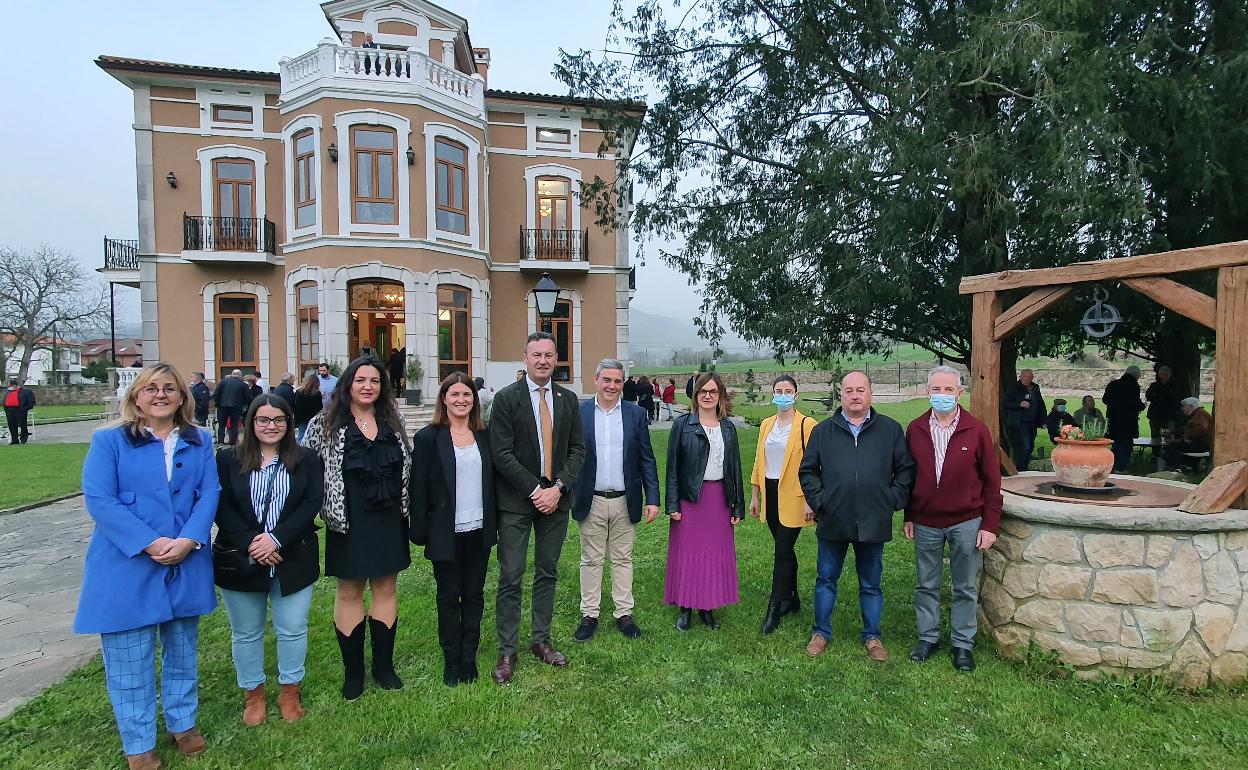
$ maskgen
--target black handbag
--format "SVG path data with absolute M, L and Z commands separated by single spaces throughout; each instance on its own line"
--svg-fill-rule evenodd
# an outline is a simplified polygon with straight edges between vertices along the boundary
M 236 548 L 222 544 L 218 533 L 218 538 L 212 545 L 212 554 L 214 578 L 217 582 L 233 582 L 247 579 L 257 576 L 269 568 L 256 562 L 250 555 L 248 550 Z M 272 501 L 276 476 L 276 470 L 270 475 L 263 504 L 261 511 L 266 514 Z M 265 530 L 267 534 L 267 514 L 265 520 Z

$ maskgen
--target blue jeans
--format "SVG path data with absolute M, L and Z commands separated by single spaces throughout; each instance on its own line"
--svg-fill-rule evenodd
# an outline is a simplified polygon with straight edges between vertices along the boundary
M 220 589 L 231 627 L 233 659 L 239 687 L 248 690 L 253 689 L 266 681 L 264 669 L 264 639 L 267 610 L 270 603 L 277 642 L 279 684 L 297 684 L 304 678 L 307 647 L 307 621 L 313 590 L 312 584 L 288 596 L 281 596 L 278 581 L 274 578 L 270 592 L 242 592 Z
M 880 623 L 883 606 L 883 597 L 881 587 L 884 543 L 869 543 L 853 542 L 856 569 L 859 581 L 860 595 L 860 606 L 863 622 L 862 641 L 880 637 Z M 831 640 L 830 618 L 836 602 L 839 581 L 850 542 L 818 539 L 817 583 L 815 588 L 814 611 L 815 620 L 813 632 Z
M 157 706 L 156 695 L 156 642 L 159 635 L 162 651 L 161 700 L 165 715 L 166 728 L 173 732 L 182 732 L 195 726 L 198 707 L 197 645 L 199 616 L 169 620 L 163 623 L 125 631 L 100 634 L 107 690 L 112 705 L 124 752 L 130 756 L 152 750 L 156 743 Z

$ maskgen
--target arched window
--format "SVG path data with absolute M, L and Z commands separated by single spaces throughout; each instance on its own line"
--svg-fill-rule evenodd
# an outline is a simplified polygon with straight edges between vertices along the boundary
M 438 377 L 439 381 L 454 372 L 462 372 L 471 375 L 471 294 L 469 289 L 453 285 L 444 285 L 438 287 L 438 354 L 439 364 Z
M 292 161 L 294 194 L 293 199 L 295 228 L 311 227 L 315 225 L 316 217 L 317 185 L 316 178 L 316 156 L 313 130 L 309 128 L 296 133 L 293 138 L 293 156 Z
M 351 281 L 349 289 L 350 335 L 350 354 L 352 358 L 358 357 L 366 348 L 372 349 L 380 361 L 386 362 L 392 348 L 405 349 L 405 288 L 402 283 L 377 279 Z
M 240 369 L 245 373 L 256 370 L 259 364 L 258 353 L 258 326 L 257 297 L 252 294 L 231 293 L 218 295 L 216 299 L 216 345 L 217 377 L 225 377 L 232 369 Z
M 295 287 L 297 342 L 300 379 L 307 370 L 316 368 L 320 361 L 319 338 L 319 317 L 318 288 L 316 283 L 312 281 L 299 282 Z

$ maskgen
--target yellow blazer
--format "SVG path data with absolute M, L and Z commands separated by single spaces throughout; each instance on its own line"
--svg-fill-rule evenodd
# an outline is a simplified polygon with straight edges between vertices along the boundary
M 805 445 L 818 421 L 795 410 L 794 417 L 786 448 L 778 486 L 779 522 L 787 527 L 794 528 L 809 526 L 815 523 L 804 518 L 805 499 L 799 481 L 798 472 L 803 456 Z M 768 515 L 765 490 L 766 473 L 765 452 L 765 442 L 778 416 L 772 416 L 763 421 L 760 430 L 751 479 L 751 484 L 760 488 L 760 520 L 766 521 Z

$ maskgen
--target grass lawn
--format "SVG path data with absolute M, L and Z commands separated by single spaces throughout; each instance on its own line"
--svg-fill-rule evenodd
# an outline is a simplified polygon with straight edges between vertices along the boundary
M 32 424 L 36 424 L 50 420 L 91 415 L 103 417 L 105 413 L 105 407 L 101 404 L 95 405 L 38 405 L 31 413 Z
M 0 447 L 0 510 L 6 509 L 75 492 L 81 488 L 81 469 L 89 444 L 30 444 L 15 446 L 5 443 Z
M 604 589 L 604 621 L 596 638 L 581 646 L 570 641 L 578 619 L 577 538 L 573 524 L 562 556 L 554 639 L 571 660 L 568 669 L 556 671 L 523 654 L 513 684 L 501 689 L 487 680 L 495 658 L 493 611 L 497 564 L 491 564 L 479 665 L 485 678 L 474 686 L 442 687 L 431 569 L 420 557 L 402 576 L 398 667 L 407 689 L 385 693 L 372 684 L 356 703 L 340 700 L 341 667 L 332 629 L 332 582 L 322 579 L 312 609 L 304 721 L 290 726 L 279 721 L 271 694 L 269 723 L 257 729 L 241 725 L 241 699 L 230 659 L 228 626 L 221 608 L 201 624 L 201 725 L 211 745 L 207 754 L 191 762 L 178 759 L 162 739 L 160 750 L 170 768 L 249 768 L 732 768 L 835 767 L 992 769 L 1034 766 L 1062 768 L 1248 767 L 1248 687 L 1187 696 L 1149 683 L 1079 683 L 1042 659 L 1021 665 L 995 659 L 988 643 L 981 644 L 976 674 L 956 674 L 945 653 L 920 666 L 905 659 L 915 629 L 911 599 L 915 579 L 912 550 L 899 533 L 885 552 L 883 637 L 893 656 L 886 665 L 871 664 L 860 645 L 856 579 L 848 569 L 833 622 L 834 640 L 819 660 L 805 657 L 815 570 L 815 538 L 808 532 L 798 542 L 804 609 L 768 638 L 759 634 L 771 576 L 771 537 L 760 523 L 747 519 L 736 532 L 742 604 L 724 609 L 718 633 L 697 625 L 685 635 L 673 629 L 674 611 L 662 604 L 667 523 L 640 526 L 635 550 L 637 618 L 646 635 L 636 642 L 624 639 L 609 620 L 609 589 Z M 0 723 L 0 768 L 99 768 L 120 766 L 119 745 L 97 660 Z M 747 428 L 741 436 L 746 471 L 751 467 L 758 431 Z M 663 463 L 668 433 L 655 431 L 655 450 Z M 270 637 L 269 674 L 275 670 Z

